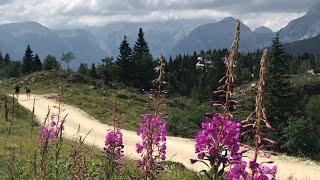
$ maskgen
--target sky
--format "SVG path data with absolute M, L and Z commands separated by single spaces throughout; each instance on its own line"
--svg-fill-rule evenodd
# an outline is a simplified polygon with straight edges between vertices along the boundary
M 62 29 L 89 26 L 101 26 L 115 22 L 144 22 L 165 21 L 175 19 L 207 19 L 220 20 L 226 17 L 232 16 L 240 19 L 247 25 L 253 29 L 260 26 L 266 26 L 276 31 L 285 26 L 288 22 L 305 14 L 311 6 L 319 2 L 320 0 L 0 0 L 0 24 L 25 21 L 36 21 L 50 28 Z

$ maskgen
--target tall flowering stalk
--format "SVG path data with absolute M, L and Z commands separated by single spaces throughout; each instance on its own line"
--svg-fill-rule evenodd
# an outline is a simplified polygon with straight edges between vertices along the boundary
M 276 142 L 265 137 L 262 132 L 262 127 L 271 128 L 271 127 L 267 120 L 263 105 L 264 101 L 263 95 L 265 83 L 266 64 L 266 60 L 268 52 L 265 48 L 260 63 L 259 83 L 256 98 L 256 103 L 255 112 L 250 115 L 243 123 L 245 124 L 244 127 L 251 127 L 253 128 L 255 135 L 254 157 L 249 163 L 249 167 L 251 170 L 251 175 L 250 180 L 267 179 L 274 179 L 278 168 L 274 166 L 270 168 L 262 163 L 258 163 L 258 155 L 260 150 L 265 146 L 273 146 Z M 266 153 L 266 156 L 269 157 L 272 153 Z M 253 114 L 255 114 L 255 118 L 253 118 Z M 251 129 L 246 132 L 250 132 L 252 129 Z M 264 162 L 267 163 L 272 163 L 270 162 Z
M 201 162 L 207 165 L 210 171 L 202 170 L 201 172 L 209 179 L 221 179 L 225 174 L 225 169 L 226 167 L 236 163 L 242 162 L 242 153 L 240 150 L 240 133 L 241 123 L 232 120 L 233 116 L 229 108 L 238 106 L 238 102 L 232 98 L 233 94 L 232 90 L 234 81 L 233 71 L 234 59 L 237 55 L 238 45 L 240 37 L 240 21 L 237 19 L 236 25 L 236 29 L 232 46 L 229 56 L 226 62 L 227 70 L 226 75 L 218 82 L 223 84 L 213 93 L 222 93 L 224 98 L 223 102 L 219 101 L 213 101 L 213 106 L 222 106 L 223 108 L 221 114 L 207 113 L 205 121 L 202 123 L 201 130 L 195 138 L 196 143 L 195 148 L 195 152 L 197 155 L 198 159 L 191 159 L 191 163 Z
M 47 166 L 51 165 L 47 161 L 48 156 L 50 151 L 53 150 L 54 160 L 54 164 L 52 165 L 54 170 L 54 174 L 53 174 L 55 178 L 59 178 L 59 164 L 60 152 L 62 148 L 63 139 L 62 137 L 63 135 L 64 125 L 67 115 L 65 117 L 61 118 L 61 113 L 63 110 L 61 104 L 62 89 L 60 89 L 58 98 L 58 107 L 55 106 L 53 107 L 58 109 L 58 114 L 50 114 L 50 110 L 49 108 L 48 113 L 42 126 L 41 126 L 39 139 L 40 153 L 40 179 L 47 179 L 49 175 L 49 172 L 47 172 Z
M 137 153 L 141 154 L 142 159 L 137 161 L 137 167 L 142 168 L 144 173 L 144 180 L 152 179 L 160 172 L 164 169 L 159 162 L 166 159 L 166 132 L 167 130 L 166 123 L 162 122 L 160 116 L 161 96 L 167 94 L 167 91 L 161 89 L 166 84 L 165 79 L 165 60 L 162 54 L 158 62 L 158 65 L 155 70 L 158 76 L 154 81 L 156 88 L 153 92 L 155 101 L 155 112 L 154 116 L 147 113 L 144 115 L 143 122 L 139 129 L 138 134 L 141 138 L 142 142 L 136 144 L 136 149 Z
M 107 164 L 105 167 L 106 178 L 107 178 L 111 179 L 114 174 L 119 174 L 123 163 L 124 152 L 123 151 L 124 146 L 123 143 L 123 136 L 121 132 L 120 126 L 120 122 L 117 120 L 116 111 L 116 101 L 114 105 L 113 124 L 113 130 L 109 131 L 106 135 L 105 140 L 105 145 L 104 149 L 105 155 L 105 160 Z
M 76 144 L 74 145 L 70 155 L 70 159 L 71 159 L 70 163 L 67 163 L 67 167 L 70 175 L 71 175 L 73 179 L 80 180 L 85 180 L 89 179 L 89 174 L 87 171 L 88 162 L 90 162 L 87 159 L 86 152 L 83 148 L 83 145 L 86 138 L 88 136 L 92 129 L 83 137 L 80 134 L 80 124 L 77 133 Z
M 227 71 L 225 76 L 219 81 L 219 83 L 223 83 L 221 86 L 216 89 L 218 90 L 213 92 L 218 94 L 220 93 L 224 94 L 224 102 L 221 103 L 220 101 L 214 101 L 213 104 L 215 106 L 222 106 L 223 108 L 222 114 L 224 118 L 230 117 L 232 118 L 233 116 L 230 111 L 230 108 L 238 105 L 238 102 L 233 99 L 232 98 L 233 94 L 232 87 L 233 89 L 234 79 L 233 70 L 234 64 L 234 60 L 237 54 L 238 50 L 238 46 L 240 38 L 240 22 L 241 21 L 237 20 L 236 25 L 236 30 L 234 36 L 230 53 L 226 62 Z
M 49 120 L 47 124 L 46 122 L 41 126 L 39 139 L 40 153 L 40 179 L 47 179 L 47 166 L 46 164 L 49 153 L 53 146 L 56 142 L 58 138 L 59 134 L 61 134 L 63 129 L 64 129 L 64 120 L 60 123 L 58 122 L 57 117 L 55 114 L 51 114 L 51 115 Z

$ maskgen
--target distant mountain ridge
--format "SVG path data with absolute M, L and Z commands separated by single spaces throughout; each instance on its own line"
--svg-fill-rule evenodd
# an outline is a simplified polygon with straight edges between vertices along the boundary
M 179 53 L 183 54 L 185 53 L 189 54 L 195 51 L 211 49 L 216 49 L 229 48 L 233 38 L 236 19 L 232 17 L 228 17 L 218 22 L 202 25 L 196 28 L 185 38 L 179 41 L 172 51 L 172 54 Z M 247 26 L 241 22 L 241 29 L 239 47 L 240 51 L 253 51 L 264 47 L 270 44 L 272 39 L 274 36 L 274 32 L 268 33 L 258 33 L 254 32 Z
M 76 67 L 81 63 L 101 63 L 101 59 L 107 56 L 118 56 L 120 44 L 126 34 L 132 48 L 137 37 L 138 30 L 141 26 L 144 30 L 146 39 L 154 57 L 158 57 L 161 54 L 174 56 L 178 54 L 189 54 L 195 51 L 213 49 L 230 48 L 231 43 L 234 31 L 235 19 L 230 17 L 217 22 L 209 19 L 179 20 L 170 20 L 163 22 L 129 23 L 130 22 L 108 24 L 100 27 L 84 27 L 83 29 L 61 30 L 52 30 L 34 21 L 16 23 L 12 23 L 0 25 L 0 51 L 3 53 L 9 53 L 12 58 L 17 60 L 21 60 L 26 46 L 30 44 L 34 53 L 37 53 L 42 60 L 47 54 L 51 54 L 59 58 L 63 52 L 71 51 L 75 53 L 76 59 L 70 66 Z M 307 42 L 311 43 L 316 42 L 317 38 L 312 38 L 320 34 L 320 2 L 310 9 L 304 16 L 292 21 L 285 27 L 279 31 L 282 42 L 286 43 L 287 48 L 292 52 L 307 50 L 314 52 L 315 47 L 308 46 Z M 271 29 L 262 26 L 252 30 L 242 22 L 239 45 L 240 51 L 252 51 L 269 46 L 275 34 Z M 295 47 L 299 47 L 299 50 L 294 50 Z M 305 43 L 305 48 L 300 45 Z M 295 43 L 289 43 L 294 41 L 299 41 Z
M 34 54 L 38 54 L 42 60 L 46 55 L 51 54 L 59 58 L 63 52 L 73 51 L 77 59 L 70 66 L 75 67 L 83 61 L 97 61 L 96 57 L 102 57 L 104 54 L 103 50 L 102 50 L 94 39 L 94 36 L 90 32 L 82 30 L 64 30 L 62 31 L 52 30 L 38 23 L 34 22 L 23 22 L 21 23 L 15 23 L 0 25 L 0 51 L 3 53 L 9 53 L 12 59 L 22 59 L 27 44 L 30 44 Z M 73 34 L 72 36 L 68 36 L 68 34 Z
M 292 42 L 294 41 L 306 39 L 317 36 L 320 32 L 320 3 L 318 3 L 309 9 L 309 10 L 305 15 L 301 17 L 290 22 L 289 23 L 286 27 L 282 28 L 279 32 L 281 37 L 282 42 Z
M 285 43 L 283 46 L 287 53 L 292 54 L 296 54 L 309 53 L 313 54 L 318 55 L 320 54 L 320 35 L 318 35 L 318 36 L 307 39 L 297 41 L 289 43 Z
M 275 33 L 271 30 L 271 29 L 265 26 L 261 26 L 257 28 L 252 32 L 263 34 Z

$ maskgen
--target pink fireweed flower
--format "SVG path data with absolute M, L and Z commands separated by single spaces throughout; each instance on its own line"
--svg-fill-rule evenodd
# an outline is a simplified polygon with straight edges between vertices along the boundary
M 227 171 L 224 175 L 224 179 L 235 180 L 249 180 L 249 174 L 250 173 L 246 172 L 246 162 L 242 161 L 243 162 L 238 162 L 231 165 L 230 170 L 231 171 Z
M 59 128 L 59 126 L 57 124 L 57 120 L 55 115 L 53 113 L 50 118 L 49 123 L 46 124 L 41 126 L 40 133 L 39 142 L 41 146 L 45 145 L 46 142 L 49 147 L 56 139 L 58 134 Z
M 104 150 L 107 155 L 106 158 L 106 160 L 111 161 L 113 161 L 114 165 L 114 169 L 117 174 L 119 173 L 121 168 L 123 164 L 123 159 L 124 155 L 123 148 L 124 148 L 123 141 L 123 136 L 119 128 L 115 129 L 117 130 L 113 130 L 109 132 L 108 132 L 105 138 L 105 145 Z
M 198 159 L 202 160 L 206 160 L 210 157 L 214 157 L 215 161 L 214 165 L 218 165 L 221 163 L 226 164 L 235 161 L 241 160 L 242 156 L 239 152 L 240 134 L 240 128 L 241 124 L 237 122 L 232 120 L 226 119 L 219 114 L 211 117 L 207 117 L 205 121 L 202 124 L 202 129 L 195 138 L 196 143 L 195 148 L 195 152 L 198 156 Z M 227 153 L 227 154 L 222 156 L 221 155 Z
M 142 154 L 142 159 L 137 161 L 137 167 L 139 167 L 145 170 L 146 171 L 150 171 L 154 170 L 155 173 L 157 173 L 163 169 L 158 162 L 166 159 L 166 134 L 167 128 L 166 123 L 162 122 L 159 117 L 159 116 L 154 117 L 149 114 L 145 114 L 144 116 L 143 123 L 140 127 L 138 133 L 142 140 L 142 142 L 136 144 L 136 149 L 137 153 Z
M 256 173 L 255 174 L 253 178 L 255 180 L 267 180 L 269 179 L 274 180 L 276 179 L 277 167 L 278 166 L 272 166 L 271 168 L 268 166 L 262 163 L 257 163 L 253 161 L 255 160 L 251 160 L 249 163 L 249 165 L 250 169 L 255 170 Z

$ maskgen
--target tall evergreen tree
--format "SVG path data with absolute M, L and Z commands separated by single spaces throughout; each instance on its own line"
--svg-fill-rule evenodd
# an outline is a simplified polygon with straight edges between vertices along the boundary
M 280 40 L 278 33 L 274 39 L 273 39 L 271 51 L 267 66 L 266 83 L 265 96 L 267 117 L 273 126 L 275 130 L 271 135 L 279 140 L 281 145 L 285 141 L 284 137 L 284 129 L 288 124 L 289 117 L 293 115 L 292 112 L 294 112 L 294 106 L 292 90 L 290 86 L 289 81 L 286 75 L 288 74 L 289 70 L 286 60 L 284 57 L 285 53 L 283 49 Z
M 153 71 L 154 66 L 154 62 L 150 53 L 148 45 L 144 38 L 144 33 L 142 29 L 140 27 L 137 40 L 134 46 L 133 55 L 134 68 L 136 73 L 134 74 L 135 76 L 135 86 L 140 88 L 142 89 L 146 89 L 150 88 L 152 84 L 151 83 L 154 78 L 154 69 Z
M 42 67 L 42 64 L 40 59 L 38 55 L 36 54 L 33 59 L 32 64 L 32 71 L 41 71 Z
M 32 70 L 32 65 L 33 57 L 33 53 L 32 55 L 33 51 L 31 49 L 30 45 L 28 45 L 25 51 L 25 54 L 23 58 L 22 69 L 22 73 L 26 74 L 31 72 Z
M 90 73 L 89 73 L 92 78 L 97 78 L 98 77 L 97 74 L 96 70 L 95 63 L 93 63 L 90 70 Z
M 119 49 L 120 53 L 119 57 L 117 59 L 117 64 L 119 68 L 119 80 L 125 84 L 125 85 L 129 85 L 132 82 L 133 78 L 133 69 L 132 54 L 132 50 L 130 47 L 126 36 L 124 36 L 124 39 L 121 44 Z
M 0 66 L 1 68 L 4 64 L 4 60 L 1 52 L 0 53 Z
M 118 68 L 116 64 L 114 62 L 113 57 L 107 57 L 103 59 L 102 60 L 103 64 L 99 67 L 99 77 L 102 77 L 106 83 L 107 83 L 113 80 L 117 79 L 118 73 Z
M 8 53 L 6 53 L 4 59 L 3 58 L 4 65 L 8 65 L 10 62 L 10 57 Z
M 88 75 L 88 70 L 89 72 L 88 65 L 87 64 L 81 63 L 79 67 L 77 72 L 82 75 Z

